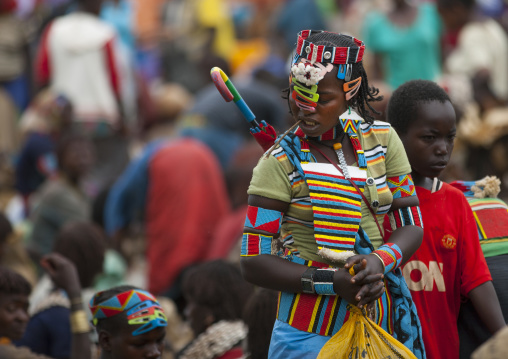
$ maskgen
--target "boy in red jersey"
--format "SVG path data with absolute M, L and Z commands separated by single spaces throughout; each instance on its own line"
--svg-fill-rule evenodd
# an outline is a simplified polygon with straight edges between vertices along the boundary
M 457 320 L 462 296 L 469 297 L 477 312 L 490 331 L 494 333 L 506 325 L 503 317 L 488 268 L 481 250 L 474 216 L 466 199 L 460 191 L 441 181 L 437 178 L 445 168 L 450 158 L 456 133 L 456 117 L 454 109 L 445 91 L 432 81 L 415 80 L 404 84 L 394 91 L 388 105 L 388 120 L 395 129 L 403 142 L 412 170 L 412 176 L 420 203 L 420 207 L 424 228 L 423 244 L 403 267 L 403 273 L 417 308 L 421 321 L 424 342 L 428 358 L 459 358 L 459 343 Z M 385 224 L 388 233 L 399 224 L 387 217 Z

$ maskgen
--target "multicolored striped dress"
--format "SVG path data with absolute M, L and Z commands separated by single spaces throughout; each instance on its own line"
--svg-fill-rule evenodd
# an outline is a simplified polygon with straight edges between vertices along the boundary
M 317 163 L 302 138 L 290 133 L 268 158 L 262 157 L 254 171 L 248 194 L 256 195 L 289 203 L 289 207 L 283 217 L 280 234 L 284 249 L 274 254 L 303 265 L 318 267 L 336 267 L 337 263 L 326 260 L 317 254 L 321 244 L 325 242 L 329 231 L 334 231 L 343 237 L 345 245 L 352 244 L 354 253 L 367 254 L 383 243 L 380 233 L 367 207 L 357 192 L 338 172 L 331 164 Z M 347 167 L 353 179 L 363 192 L 381 223 L 393 201 L 392 193 L 387 184 L 387 178 L 408 175 L 411 170 L 401 141 L 388 123 L 375 121 L 372 125 L 363 121 L 356 124 L 356 130 L 367 161 L 367 171 L 361 171 L 356 165 Z M 303 355 L 309 350 L 308 345 L 298 353 L 298 345 L 294 346 L 293 338 L 301 338 L 304 332 L 308 334 L 306 338 L 316 345 L 321 345 L 340 329 L 348 317 L 347 302 L 338 296 L 280 292 L 276 325 L 272 339 L 272 347 L 284 339 L 285 354 L 292 345 L 296 355 Z M 377 302 L 377 323 L 418 355 L 424 358 L 424 352 L 419 321 L 411 301 L 409 291 L 399 271 L 386 275 L 386 286 L 392 289 Z M 317 199 L 324 194 L 328 196 L 340 198 L 337 208 L 316 210 Z M 345 213 L 348 221 L 339 226 L 335 223 L 330 224 L 329 210 Z M 406 316 L 394 312 L 395 306 L 406 305 Z M 324 218 L 316 221 L 316 213 Z M 296 337 L 294 330 L 300 331 Z M 272 353 L 276 356 L 276 347 Z

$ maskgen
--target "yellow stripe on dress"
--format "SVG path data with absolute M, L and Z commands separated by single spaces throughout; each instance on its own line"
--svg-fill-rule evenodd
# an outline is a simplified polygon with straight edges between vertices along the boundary
M 319 306 L 322 301 L 324 297 L 320 295 L 321 296 L 317 296 L 317 299 L 314 306 L 310 323 L 309 324 L 307 331 L 310 332 L 312 332 L 313 327 L 316 320 L 317 314 L 319 307 Z M 318 320 L 320 319 L 318 318 L 317 318 Z
M 355 229 L 359 227 L 359 225 L 357 224 L 336 223 L 333 222 L 319 221 L 314 221 L 314 224 L 340 228 L 344 228 Z M 325 237 L 324 235 L 321 237 Z M 330 237 L 333 238 L 335 237 Z
M 294 319 L 294 317 L 296 310 L 298 306 L 298 303 L 301 295 L 299 292 L 295 297 L 295 301 L 292 308 L 290 319 L 288 323 L 289 324 L 291 325 Z
M 327 198 L 331 199 L 340 200 L 340 202 L 344 202 L 356 205 L 361 205 L 361 201 L 357 201 L 346 198 L 339 196 L 330 195 L 324 194 L 316 194 L 314 195 L 318 198 Z M 312 193 L 311 194 L 312 196 Z

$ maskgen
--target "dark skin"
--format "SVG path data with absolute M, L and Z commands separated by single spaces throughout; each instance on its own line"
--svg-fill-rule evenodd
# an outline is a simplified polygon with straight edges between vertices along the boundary
M 22 294 L 0 294 L 0 337 L 6 337 L 12 340 L 18 340 L 22 338 L 29 320 L 28 309 L 29 304 L 27 296 Z
M 71 313 L 83 309 L 83 305 L 81 302 L 81 289 L 77 272 L 74 264 L 64 257 L 56 253 L 52 253 L 44 257 L 41 261 L 41 265 L 47 272 L 56 286 L 65 290 L 71 302 Z M 72 339 L 70 359 L 89 359 L 91 356 L 91 347 L 89 337 L 89 333 L 81 333 L 77 334 L 73 333 Z
M 161 358 L 163 352 L 166 329 L 165 327 L 158 327 L 145 333 L 133 336 L 131 333 L 142 325 L 132 325 L 128 324 L 126 316 L 122 312 L 123 317 L 116 329 L 114 333 L 106 330 L 100 330 L 98 334 L 99 336 L 99 344 L 102 352 L 101 359 L 154 359 Z
M 65 175 L 71 184 L 77 186 L 82 178 L 86 175 L 93 165 L 95 158 L 94 150 L 90 142 L 84 139 L 75 141 L 67 147 L 66 151 L 61 161 L 60 168 L 60 172 Z
M 441 103 L 437 101 L 419 104 L 416 117 L 408 128 L 406 133 L 400 135 L 412 167 L 412 175 L 415 185 L 431 190 L 434 177 L 438 177 L 449 161 L 453 148 L 456 131 L 456 116 L 451 102 Z M 490 280 L 476 287 L 469 292 L 468 296 L 481 319 L 491 333 L 495 333 L 506 325 L 493 284 Z
M 103 0 L 82 0 L 78 1 L 80 7 L 82 11 L 86 12 L 99 16 L 100 13 Z
M 379 298 L 385 290 L 383 282 L 383 265 L 376 255 L 356 255 L 348 259 L 343 269 L 338 270 L 334 276 L 334 289 L 336 293 L 350 303 L 361 306 L 371 303 Z M 308 136 L 317 136 L 327 131 L 336 125 L 339 117 L 348 107 L 342 87 L 343 81 L 336 78 L 337 70 L 335 66 L 318 84 L 319 101 L 315 112 L 311 112 L 300 109 L 294 102 L 290 93 L 290 110 L 295 120 L 302 120 L 300 127 Z M 275 256 L 265 255 L 250 257 L 242 257 L 241 264 L 244 278 L 253 284 L 274 290 L 298 293 L 302 293 L 301 277 L 308 267 Z M 390 238 L 389 242 L 397 244 L 403 253 L 403 261 L 407 261 L 417 249 L 421 243 L 423 232 L 421 228 L 413 226 L 408 226 L 395 230 Z M 337 156 L 331 146 L 335 142 L 342 142 L 343 150 L 348 165 L 352 165 L 356 160 L 353 147 L 346 137 L 338 136 L 334 141 L 312 141 L 323 153 L 338 164 Z M 289 203 L 250 194 L 248 201 L 249 205 L 279 211 L 285 214 L 289 207 Z M 392 209 L 409 206 L 417 206 L 419 202 L 416 197 L 406 197 L 393 200 Z M 330 163 L 312 146 L 310 150 L 319 163 Z M 274 235 L 266 232 L 245 228 L 244 232 L 258 233 L 266 235 Z M 351 276 L 348 271 L 354 265 L 355 275 Z

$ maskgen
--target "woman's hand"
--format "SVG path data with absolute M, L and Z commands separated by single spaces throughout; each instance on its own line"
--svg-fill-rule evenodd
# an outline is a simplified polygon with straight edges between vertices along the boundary
M 370 303 L 378 299 L 384 293 L 385 289 L 383 280 L 384 276 L 383 271 L 383 266 L 379 258 L 372 255 L 357 255 L 348 259 L 344 269 L 354 268 L 355 275 L 351 277 L 351 282 L 361 285 L 360 289 L 356 294 L 355 298 L 359 307 Z
M 40 264 L 46 271 L 56 286 L 66 291 L 70 298 L 80 297 L 81 293 L 81 288 L 77 271 L 75 265 L 68 259 L 57 253 L 51 253 L 41 258 Z
M 358 305 L 357 293 L 361 290 L 362 286 L 358 284 L 351 281 L 352 277 L 349 273 L 347 269 L 340 269 L 335 272 L 334 279 L 334 290 L 340 297 L 344 299 L 349 303 L 354 305 Z
M 374 255 L 356 255 L 349 258 L 345 264 L 344 268 L 348 270 L 353 266 L 355 275 L 352 278 L 352 282 L 362 285 L 373 283 L 382 280 L 384 277 L 383 271 L 384 271 L 383 265 L 380 260 Z
M 380 298 L 385 291 L 384 281 L 377 281 L 377 282 L 364 285 L 356 295 L 356 299 L 358 300 L 357 306 L 360 307 L 364 305 L 367 305 L 375 301 Z

